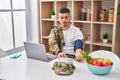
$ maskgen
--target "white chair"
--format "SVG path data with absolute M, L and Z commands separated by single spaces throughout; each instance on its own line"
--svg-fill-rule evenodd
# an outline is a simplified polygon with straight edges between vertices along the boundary
M 6 52 L 1 49 L 0 50 L 0 58 L 8 55 Z
M 110 51 L 102 50 L 98 50 L 93 52 L 92 51 L 89 55 L 92 57 L 97 58 L 107 58 L 111 59 L 111 60 L 113 63 L 113 69 L 118 69 L 119 68 L 120 70 L 120 58 L 114 53 Z

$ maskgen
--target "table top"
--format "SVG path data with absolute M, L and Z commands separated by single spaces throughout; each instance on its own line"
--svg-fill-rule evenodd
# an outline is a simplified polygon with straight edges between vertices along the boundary
M 7 56 L 0 59 L 0 80 L 2 79 L 5 80 L 97 80 L 95 79 L 100 80 L 119 80 L 120 78 L 120 67 L 116 68 L 116 67 L 112 69 L 110 73 L 106 75 L 97 75 L 93 74 L 88 70 L 87 65 L 85 61 L 81 62 L 78 62 L 74 60 L 72 60 L 73 64 L 76 68 L 74 71 L 75 72 L 71 75 L 59 75 L 55 74 L 53 70 L 52 69 L 53 64 L 55 61 L 59 61 L 59 59 L 58 58 L 50 62 L 44 62 L 32 59 L 27 58 L 26 55 L 25 51 L 21 51 L 23 52 L 18 52 L 18 53 Z M 15 59 L 14 58 L 10 58 L 17 54 L 21 54 L 21 56 Z M 120 65 L 119 63 L 118 65 Z M 116 64 L 115 66 L 117 66 Z

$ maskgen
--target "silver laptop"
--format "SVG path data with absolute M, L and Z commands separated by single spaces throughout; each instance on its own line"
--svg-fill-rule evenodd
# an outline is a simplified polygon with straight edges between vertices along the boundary
M 56 58 L 57 56 L 50 54 L 52 55 L 48 54 L 50 55 L 47 55 L 45 47 L 43 44 L 37 44 L 28 42 L 24 42 L 24 45 L 26 53 L 28 58 L 30 58 L 42 61 L 48 62 Z

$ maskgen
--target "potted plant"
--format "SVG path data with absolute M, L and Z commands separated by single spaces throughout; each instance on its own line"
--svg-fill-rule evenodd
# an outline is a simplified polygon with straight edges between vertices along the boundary
M 117 16 L 117 25 L 120 26 L 120 22 L 119 24 L 120 18 L 120 4 L 118 4 Z
M 120 15 L 120 4 L 118 4 L 118 10 L 117 15 Z
M 103 41 L 103 43 L 107 43 L 109 35 L 107 34 L 109 33 L 104 33 L 102 37 Z
M 51 18 L 54 19 L 55 19 L 55 11 L 53 9 L 51 12 Z

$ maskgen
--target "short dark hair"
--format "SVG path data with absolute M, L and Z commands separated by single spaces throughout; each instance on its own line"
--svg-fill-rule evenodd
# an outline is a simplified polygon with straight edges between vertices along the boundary
M 70 10 L 68 8 L 64 7 L 60 9 L 59 12 L 60 13 L 70 13 Z

